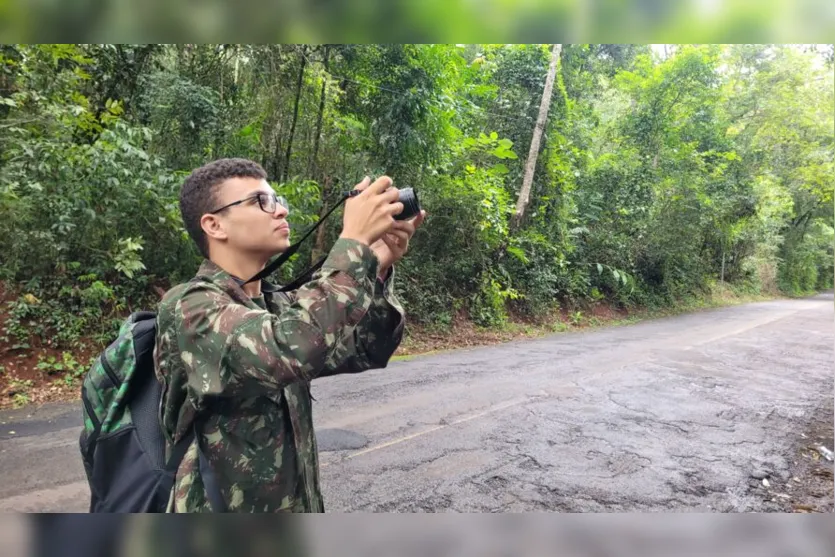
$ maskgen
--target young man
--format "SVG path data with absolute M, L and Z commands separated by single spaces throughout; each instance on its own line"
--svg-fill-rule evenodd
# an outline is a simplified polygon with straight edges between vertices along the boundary
M 290 247 L 287 202 L 274 194 L 260 165 L 244 159 L 221 159 L 197 169 L 184 181 L 179 199 L 184 225 L 205 258 L 195 278 L 168 291 L 159 306 L 155 359 L 157 376 L 164 385 L 160 419 L 171 446 L 195 428 L 197 441 L 190 446 L 176 476 L 168 512 L 324 512 L 320 489 L 317 448 L 313 429 L 310 384 L 315 377 L 383 368 L 401 341 L 405 315 L 391 287 L 393 265 L 407 252 L 409 240 L 425 217 L 424 211 L 409 223 L 392 218 L 403 209 L 390 179 L 384 176 L 371 184 L 368 177 L 355 188 L 363 192 L 345 202 L 342 232 L 320 270 L 298 290 L 282 294 L 274 285 L 259 281 L 240 285 L 264 268 L 269 259 Z

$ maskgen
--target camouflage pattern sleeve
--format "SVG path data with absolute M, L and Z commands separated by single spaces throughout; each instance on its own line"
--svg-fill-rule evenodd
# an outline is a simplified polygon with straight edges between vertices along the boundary
M 266 390 L 277 390 L 296 381 L 308 382 L 318 375 L 341 347 L 344 338 L 350 337 L 371 306 L 378 263 L 370 248 L 358 242 L 341 239 L 336 242 L 316 279 L 297 289 L 294 302 L 286 307 L 277 315 L 262 309 L 253 303 L 242 304 L 212 281 L 195 281 L 177 302 L 175 317 L 180 354 L 187 368 L 189 388 L 200 398 L 217 396 L 226 397 L 248 397 L 261 395 Z
M 340 347 L 332 352 L 326 363 L 325 369 L 319 376 L 327 376 L 348 373 L 357 373 L 371 369 L 386 368 L 389 360 L 401 342 L 405 326 L 405 312 L 394 292 L 393 284 L 394 278 L 394 267 L 386 280 L 376 280 L 373 297 L 368 311 L 353 332 Z

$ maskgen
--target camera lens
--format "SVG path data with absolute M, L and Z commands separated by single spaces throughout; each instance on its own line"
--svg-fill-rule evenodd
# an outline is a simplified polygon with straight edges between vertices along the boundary
M 407 220 L 419 214 L 420 212 L 420 205 L 416 194 L 412 187 L 399 189 L 399 201 L 403 204 L 404 208 L 400 214 L 394 216 L 394 220 Z

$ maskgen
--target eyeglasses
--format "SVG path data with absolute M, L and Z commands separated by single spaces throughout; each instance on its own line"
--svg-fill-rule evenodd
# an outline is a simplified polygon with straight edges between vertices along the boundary
M 289 211 L 289 203 L 283 196 L 279 196 L 275 194 L 259 193 L 248 197 L 228 204 L 209 213 L 210 214 L 215 214 L 232 206 L 240 204 L 253 199 L 257 199 L 261 210 L 271 214 L 275 212 L 277 205 L 280 205 Z

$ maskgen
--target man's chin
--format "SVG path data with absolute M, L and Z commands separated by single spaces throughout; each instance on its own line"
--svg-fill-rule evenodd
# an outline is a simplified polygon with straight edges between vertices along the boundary
M 278 245 L 273 248 L 273 252 L 272 256 L 274 256 L 282 253 L 288 250 L 290 246 L 290 242 L 288 241 L 283 241 Z
M 264 259 L 269 260 L 277 256 L 286 251 L 289 247 L 289 243 L 283 243 L 277 246 L 275 245 L 269 247 L 265 247 L 263 250 L 259 250 L 261 255 Z

